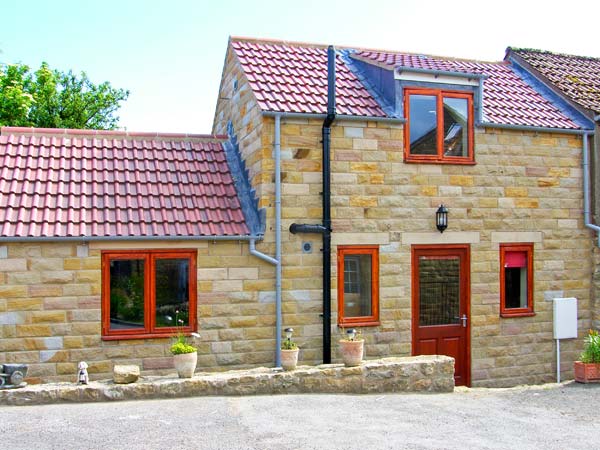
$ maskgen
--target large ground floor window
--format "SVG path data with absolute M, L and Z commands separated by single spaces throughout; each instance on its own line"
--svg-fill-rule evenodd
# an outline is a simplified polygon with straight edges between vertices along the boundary
M 178 329 L 184 332 L 196 331 L 196 250 L 146 250 L 144 251 L 102 251 L 102 335 L 104 339 L 118 339 L 152 337 L 159 337 L 163 335 L 172 335 Z

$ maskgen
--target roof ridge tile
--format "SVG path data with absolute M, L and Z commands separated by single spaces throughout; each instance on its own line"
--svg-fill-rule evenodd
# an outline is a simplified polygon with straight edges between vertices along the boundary
M 60 136 L 64 137 L 79 136 L 83 136 L 93 138 L 106 138 L 110 137 L 117 138 L 155 138 L 159 140 L 165 140 L 174 139 L 179 140 L 183 139 L 224 141 L 227 140 L 227 135 L 221 134 L 206 134 L 184 133 L 158 132 L 142 132 L 118 130 L 101 130 L 79 129 L 55 128 L 23 127 L 16 127 L 4 126 L 0 128 L 0 136 L 15 135 L 37 137 L 53 137 Z

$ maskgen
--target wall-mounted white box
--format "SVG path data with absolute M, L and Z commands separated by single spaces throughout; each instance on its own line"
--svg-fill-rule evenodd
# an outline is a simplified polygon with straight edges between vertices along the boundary
M 554 339 L 562 339 L 577 338 L 577 298 L 554 298 L 553 301 L 554 325 Z

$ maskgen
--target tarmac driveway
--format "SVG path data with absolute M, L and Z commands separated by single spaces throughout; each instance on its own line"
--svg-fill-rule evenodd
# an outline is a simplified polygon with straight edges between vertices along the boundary
M 50 405 L 0 408 L 0 442 L 3 449 L 268 449 L 549 449 L 600 449 L 600 385 L 567 384 L 505 389 L 458 389 L 452 394 L 320 395 L 251 396 L 247 397 L 207 397 L 129 402 Z

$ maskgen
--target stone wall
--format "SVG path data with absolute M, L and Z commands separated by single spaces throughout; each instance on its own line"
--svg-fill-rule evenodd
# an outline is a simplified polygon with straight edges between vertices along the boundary
M 77 243 L 6 244 L 6 258 L 0 258 L 0 363 L 25 363 L 29 365 L 28 382 L 71 381 L 76 377 L 78 361 L 87 360 L 91 379 L 108 378 L 114 364 L 136 364 L 147 374 L 157 374 L 172 370 L 173 364 L 169 350 L 170 338 L 103 341 L 101 337 L 101 249 L 150 248 L 198 248 L 198 294 L 199 346 L 198 369 L 273 365 L 275 352 L 274 305 L 270 275 L 272 267 L 249 254 L 246 242 L 201 242 L 193 245 L 188 242 L 133 242 L 128 243 L 90 243 L 88 256 L 78 257 Z
M 274 371 L 265 367 L 246 371 L 233 371 L 217 374 L 198 373 L 191 379 L 163 378 L 143 379 L 133 384 L 119 385 L 108 382 L 93 382 L 89 385 L 63 384 L 33 386 L 12 390 L 0 390 L 0 405 L 13 405 L 17 406 L 67 402 L 93 402 L 217 395 L 221 396 L 262 395 L 312 393 L 360 394 L 400 392 L 452 392 L 454 387 L 453 370 L 453 359 L 441 356 L 422 356 L 413 358 L 388 358 L 381 360 L 365 362 L 358 367 L 345 367 L 341 365 L 324 365 L 317 367 L 301 367 L 289 372 Z
M 591 293 L 593 237 L 582 221 L 581 139 L 576 136 L 481 129 L 476 132 L 476 165 L 405 164 L 402 153 L 403 126 L 372 122 L 336 121 L 332 130 L 333 297 L 332 346 L 334 361 L 338 361 L 336 314 L 336 245 L 377 244 L 380 250 L 380 326 L 364 328 L 367 358 L 411 355 L 411 245 L 420 244 L 469 243 L 471 250 L 471 335 L 472 383 L 476 386 L 500 386 L 551 381 L 555 378 L 555 353 L 552 335 L 552 297 L 573 296 L 579 299 L 580 338 L 592 324 Z M 73 380 L 78 360 L 88 360 L 92 379 L 106 377 L 114 363 L 140 365 L 145 373 L 163 373 L 172 367 L 168 351 L 169 339 L 102 341 L 100 334 L 100 249 L 133 247 L 129 244 L 91 243 L 88 257 L 77 257 L 77 244 L 20 244 L 6 244 L 6 258 L 0 258 L 0 362 L 23 362 L 31 365 L 30 381 Z M 201 242 L 194 246 L 198 249 L 199 370 L 239 368 L 275 363 L 274 267 L 249 255 L 246 242 Z M 301 364 L 322 363 L 322 322 L 321 237 L 317 235 L 292 235 L 287 231 L 292 222 L 317 223 L 321 221 L 321 120 L 287 119 L 282 120 L 283 325 L 295 327 L 295 338 L 302 349 Z M 534 317 L 504 318 L 499 317 L 499 246 L 500 242 L 534 242 Z M 241 142 L 243 154 L 249 159 L 261 155 L 251 172 L 262 204 L 268 211 L 265 241 L 259 244 L 262 251 L 273 256 L 274 236 L 272 166 L 273 118 L 263 118 L 259 147 L 250 139 Z M 571 364 L 581 350 L 581 339 L 562 342 L 562 378 L 572 377 Z M 449 209 L 449 227 L 442 235 L 435 229 L 434 212 L 442 201 Z M 156 248 L 162 244 L 139 242 L 135 248 Z M 190 248 L 190 243 L 167 243 L 170 247 Z M 303 253 L 302 243 L 312 242 L 312 252 Z
M 367 357 L 411 354 L 411 245 L 418 244 L 468 243 L 471 249 L 471 331 L 472 383 L 476 386 L 501 386 L 552 381 L 555 376 L 555 351 L 552 336 L 552 301 L 554 297 L 573 296 L 579 299 L 580 338 L 591 324 L 592 233 L 584 227 L 582 213 L 581 137 L 576 136 L 491 129 L 477 129 L 475 139 L 475 165 L 409 164 L 403 162 L 403 126 L 372 122 L 336 121 L 332 131 L 332 182 L 333 250 L 340 244 L 378 244 L 380 249 L 380 326 L 364 328 Z M 283 198 L 284 324 L 293 326 L 304 351 L 305 362 L 318 363 L 321 357 L 321 272 L 320 235 L 292 235 L 287 231 L 291 222 L 318 223 L 321 219 L 321 120 L 283 118 L 282 122 Z M 534 317 L 499 318 L 499 243 L 534 242 Z M 571 365 L 581 347 L 581 341 L 562 342 L 562 378 L 572 378 Z M 441 202 L 449 208 L 449 228 L 441 235 L 435 228 L 435 211 Z M 333 337 L 336 333 L 336 257 L 332 256 L 333 315 Z M 302 242 L 312 242 L 314 251 L 309 255 L 302 252 Z M 265 119 L 265 133 L 271 129 L 271 119 Z
M 213 126 L 213 134 L 229 135 L 232 131 L 239 143 L 241 154 L 247 168 L 252 186 L 256 189 L 260 207 L 266 207 L 264 196 L 273 190 L 271 184 L 273 174 L 272 151 L 272 133 L 268 134 L 263 133 L 263 120 L 260 109 L 253 94 L 246 77 L 237 60 L 237 56 L 228 48 L 219 91 Z M 232 128 L 228 128 L 231 123 Z

